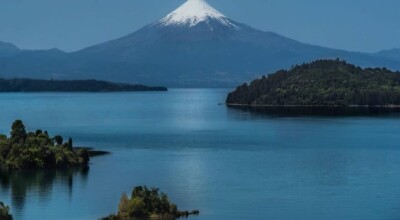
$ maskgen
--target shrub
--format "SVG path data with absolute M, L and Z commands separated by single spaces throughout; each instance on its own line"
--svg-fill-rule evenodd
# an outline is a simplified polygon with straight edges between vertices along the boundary
M 11 220 L 13 219 L 11 214 L 8 212 L 10 212 L 10 208 L 4 204 L 4 203 L 0 201 L 0 219 L 3 220 Z
M 154 187 L 149 188 L 145 186 L 138 186 L 133 189 L 130 199 L 125 192 L 123 193 L 118 207 L 118 213 L 102 218 L 102 220 L 114 220 L 134 218 L 144 218 L 175 219 L 179 217 L 187 217 L 190 215 L 198 215 L 200 211 L 196 210 L 191 212 L 187 211 L 178 211 L 176 204 L 171 203 L 167 195 L 159 191 L 159 189 Z

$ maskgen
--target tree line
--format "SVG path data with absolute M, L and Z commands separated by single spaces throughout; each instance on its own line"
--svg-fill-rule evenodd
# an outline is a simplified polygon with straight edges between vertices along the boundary
M 400 76 L 399 72 L 393 72 L 385 68 L 362 68 L 348 63 L 342 60 L 337 59 L 335 60 L 318 60 L 313 62 L 295 66 L 288 70 L 281 70 L 269 75 L 253 81 L 249 84 L 244 84 L 240 86 L 234 91 L 229 94 L 226 101 L 229 104 L 254 105 L 272 105 L 279 106 L 290 105 L 313 106 L 385 106 L 400 105 Z
M 0 92 L 109 92 L 132 91 L 167 91 L 167 88 L 163 87 L 153 87 L 142 85 L 135 85 L 119 83 L 115 83 L 103 81 L 95 80 L 43 80 L 19 78 L 11 79 L 4 79 L 0 78 Z

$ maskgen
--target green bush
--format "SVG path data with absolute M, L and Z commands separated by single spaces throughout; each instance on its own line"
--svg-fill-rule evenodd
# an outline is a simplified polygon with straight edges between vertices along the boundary
M 185 216 L 186 217 L 190 215 L 198 215 L 200 211 L 196 210 L 191 212 L 186 211 L 184 212 L 178 211 L 177 206 L 170 201 L 167 195 L 159 191 L 159 189 L 154 187 L 149 188 L 145 186 L 138 186 L 133 189 L 130 199 L 126 193 L 123 193 L 118 206 L 118 213 L 102 218 L 102 220 L 114 220 L 136 218 L 142 218 L 163 219 L 174 219 Z

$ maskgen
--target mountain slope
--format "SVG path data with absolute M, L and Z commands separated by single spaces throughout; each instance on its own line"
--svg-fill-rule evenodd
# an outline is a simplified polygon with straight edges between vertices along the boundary
M 21 51 L 19 48 L 14 45 L 10 43 L 2 42 L 0 42 L 0 57 L 6 57 L 13 56 L 17 54 Z
M 131 34 L 115 40 L 92 46 L 76 52 L 59 56 L 55 58 L 47 58 L 37 61 L 34 66 L 25 65 L 19 66 L 20 60 L 24 60 L 23 56 L 18 56 L 4 62 L 0 58 L 0 76 L 7 77 L 14 77 L 6 74 L 15 74 L 19 76 L 30 73 L 36 78 L 46 78 L 55 77 L 63 79 L 95 79 L 156 85 L 183 87 L 231 87 L 260 75 L 296 64 L 316 59 L 329 58 L 341 58 L 362 66 L 383 66 L 393 69 L 400 69 L 400 63 L 390 58 L 366 54 L 343 51 L 305 44 L 271 32 L 264 32 L 234 21 L 230 19 L 209 5 L 203 0 L 189 0 L 180 7 L 155 23 L 150 24 Z M 7 66 L 7 72 L 2 67 Z
M 12 55 L 5 56 L 0 58 L 0 77 L 5 78 L 24 78 L 47 79 L 60 79 L 64 78 L 59 71 L 65 70 L 67 59 L 68 61 L 68 54 L 60 50 L 56 49 L 52 49 L 48 50 L 20 50 Z
M 388 50 L 384 50 L 379 52 L 373 55 L 381 57 L 395 60 L 400 61 L 400 49 L 396 48 L 394 49 Z
M 160 82 L 158 84 L 173 86 L 232 86 L 240 82 L 253 78 L 266 72 L 319 58 L 334 58 L 339 57 L 363 66 L 385 66 L 396 69 L 400 67 L 396 63 L 389 61 L 384 58 L 377 58 L 367 54 L 355 53 L 325 48 L 301 43 L 274 33 L 261 31 L 240 23 L 233 21 L 207 4 L 204 0 L 190 0 L 160 20 L 141 29 L 127 36 L 108 42 L 90 47 L 74 54 L 81 59 L 89 57 L 95 60 L 101 60 L 101 64 L 95 66 L 83 64 L 85 72 L 80 72 L 83 76 L 90 72 L 100 77 L 107 77 L 108 72 L 100 76 L 101 69 L 108 69 L 118 81 L 124 79 L 145 83 Z M 123 67 L 123 70 L 113 71 L 117 67 Z

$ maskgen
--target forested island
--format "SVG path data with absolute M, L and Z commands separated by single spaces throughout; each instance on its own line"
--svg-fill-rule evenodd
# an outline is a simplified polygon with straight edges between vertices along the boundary
M 34 132 L 26 132 L 24 124 L 21 120 L 16 120 L 13 124 L 11 129 L 10 136 L 0 135 L 0 168 L 10 170 L 41 169 L 67 168 L 71 167 L 88 166 L 89 160 L 89 154 L 87 150 L 83 149 L 74 149 L 71 137 L 67 142 L 63 142 L 62 136 L 58 135 L 50 137 L 47 131 L 37 130 Z
M 0 220 L 11 220 L 13 219 L 11 214 L 9 213 L 10 209 L 9 207 L 4 204 L 4 203 L 0 201 Z
M 353 65 L 341 60 L 319 60 L 309 63 L 295 66 L 288 70 L 280 70 L 275 73 L 253 81 L 249 84 L 244 84 L 240 86 L 234 91 L 229 94 L 226 101 L 227 105 L 259 106 L 343 106 L 352 107 L 356 106 L 377 107 L 400 107 L 400 72 L 393 72 L 385 68 L 363 68 Z
M 165 87 L 153 87 L 142 85 L 136 85 L 120 83 L 115 83 L 103 81 L 93 80 L 48 80 L 26 79 L 4 79 L 0 78 L 0 92 L 122 92 L 145 91 L 165 91 L 169 90 Z
M 162 219 L 171 220 L 176 219 L 182 217 L 187 217 L 191 215 L 199 215 L 199 210 L 187 211 L 179 211 L 176 205 L 171 202 L 170 201 L 167 195 L 159 191 L 159 189 L 153 187 L 149 188 L 145 186 L 138 186 L 134 188 L 130 199 L 125 192 L 122 194 L 118 208 L 118 214 L 113 214 L 107 217 L 101 218 L 101 220 L 114 220 L 137 219 Z

